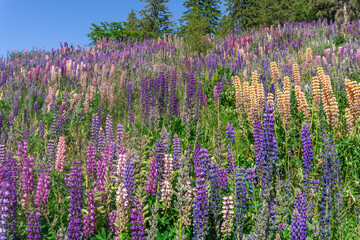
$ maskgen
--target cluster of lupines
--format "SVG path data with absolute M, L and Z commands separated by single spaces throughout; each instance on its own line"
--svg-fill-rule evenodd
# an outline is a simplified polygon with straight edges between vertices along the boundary
M 274 192 L 273 180 L 277 180 L 277 146 L 275 134 L 281 138 L 298 131 L 298 121 L 303 121 L 284 111 L 282 103 L 288 101 L 290 83 L 296 85 L 295 96 L 299 109 L 290 109 L 304 114 L 309 123 L 308 95 L 312 95 L 314 121 L 304 126 L 301 132 L 303 164 L 303 190 L 307 205 L 309 222 L 318 220 L 309 216 L 316 207 L 307 203 L 315 200 L 313 193 L 317 186 L 312 175 L 312 159 L 318 150 L 322 151 L 322 166 L 313 169 L 322 169 L 321 193 L 317 194 L 320 200 L 320 223 L 324 225 L 341 220 L 342 193 L 340 167 L 334 146 L 311 149 L 311 129 L 325 116 L 326 121 L 331 127 L 341 129 L 336 133 L 346 137 L 342 127 L 343 120 L 339 116 L 337 104 L 342 96 L 334 93 L 344 90 L 341 79 L 358 71 L 360 59 L 359 32 L 359 22 L 336 25 L 320 21 L 312 23 L 286 23 L 282 26 L 249 31 L 237 31 L 217 40 L 207 39 L 215 47 L 203 55 L 186 53 L 181 39 L 166 36 L 160 39 L 115 41 L 99 40 L 96 47 L 84 50 L 64 45 L 61 49 L 52 51 L 24 52 L 10 56 L 6 61 L 0 60 L 2 96 L 10 107 L 1 108 L 0 128 L 3 133 L 1 143 L 8 144 L 9 149 L 16 148 L 12 143 L 25 138 L 31 143 L 30 152 L 36 156 L 34 166 L 20 154 L 14 158 L 10 152 L 5 160 L 0 160 L 2 183 L 9 183 L 10 215 L 7 224 L 17 230 L 17 222 L 21 217 L 14 218 L 16 211 L 29 222 L 29 238 L 37 231 L 38 215 L 28 215 L 34 209 L 28 209 L 17 204 L 17 190 L 22 197 L 26 183 L 32 188 L 30 199 L 41 208 L 46 205 L 47 184 L 49 175 L 47 171 L 39 172 L 38 158 L 43 155 L 41 142 L 37 138 L 48 141 L 47 160 L 51 170 L 54 166 L 56 153 L 62 150 L 58 138 L 63 135 L 68 141 L 68 151 L 61 154 L 68 159 L 80 156 L 86 169 L 82 188 L 87 187 L 88 207 L 82 223 L 83 237 L 90 237 L 100 228 L 104 215 L 109 219 L 117 237 L 129 236 L 131 230 L 126 227 L 134 220 L 136 238 L 140 238 L 138 229 L 139 217 L 133 217 L 130 222 L 130 210 L 137 211 L 142 208 L 145 218 L 148 200 L 160 199 L 161 192 L 169 191 L 172 182 L 166 180 L 168 173 L 166 154 L 171 151 L 170 138 L 162 134 L 156 143 L 154 158 L 147 158 L 148 147 L 138 146 L 134 148 L 128 144 L 123 125 L 119 122 L 115 141 L 112 120 L 120 117 L 126 129 L 137 130 L 140 123 L 146 124 L 145 133 L 148 129 L 157 136 L 159 124 L 170 126 L 171 132 L 179 126 L 178 121 L 187 123 L 185 142 L 192 142 L 193 130 L 191 124 L 196 121 L 195 142 L 209 138 L 209 146 L 195 146 L 193 155 L 194 171 L 189 167 L 176 188 L 180 195 L 175 198 L 166 198 L 168 206 L 172 207 L 172 200 L 179 201 L 183 225 L 180 236 L 185 238 L 191 224 L 191 203 L 195 196 L 193 217 L 195 236 L 204 237 L 203 231 L 209 236 L 214 228 L 211 216 L 212 210 L 221 207 L 216 197 L 236 189 L 235 209 L 236 215 L 234 231 L 237 238 L 242 238 L 246 208 L 250 210 L 248 214 L 256 214 L 256 222 L 248 239 L 258 239 L 270 237 L 268 224 L 274 224 Z M 247 150 L 251 149 L 252 139 L 247 137 L 248 129 L 245 121 L 240 122 L 241 130 L 237 129 L 237 138 L 241 139 L 241 145 L 234 144 L 234 127 L 230 122 L 226 128 L 228 162 L 223 163 L 222 140 L 223 134 L 219 128 L 217 133 L 215 161 L 219 164 L 216 174 L 212 172 L 211 157 L 213 148 L 211 136 L 207 136 L 203 118 L 212 114 L 201 114 L 202 106 L 207 104 L 206 94 L 215 81 L 214 99 L 223 120 L 238 121 L 229 114 L 224 118 L 224 108 L 217 100 L 231 89 L 228 83 L 229 76 L 242 71 L 244 75 L 236 78 L 236 107 L 239 113 L 251 113 L 250 119 L 254 121 L 254 151 L 256 168 L 236 170 L 235 159 L 247 166 L 255 167 Z M 358 114 L 357 87 L 354 82 L 346 84 L 348 109 L 345 115 L 347 124 L 353 125 Z M 91 120 L 91 130 L 86 161 L 81 150 L 87 136 L 74 131 L 79 123 L 89 127 L 88 118 L 81 115 L 83 109 L 90 117 L 98 103 L 102 104 Z M 177 177 L 181 169 L 181 145 L 179 137 L 173 137 L 173 166 Z M 72 175 L 62 161 L 57 161 L 55 177 L 63 177 L 67 186 L 72 187 Z M 295 238 L 304 232 L 298 231 L 305 216 L 294 205 L 293 223 L 290 228 Z M 94 211 L 98 192 L 110 199 L 104 214 L 101 209 Z M 157 225 L 159 210 L 158 203 L 151 206 L 151 227 L 159 232 Z M 336 230 L 321 226 L 322 238 L 336 234 Z M 332 47 L 338 36 L 343 36 L 347 41 L 344 46 Z M 149 195 L 142 197 L 140 205 L 134 205 L 133 199 L 139 198 L 145 188 Z M 286 120 L 295 124 L 283 123 L 274 128 L 274 115 L 282 121 Z M 149 168 L 149 179 L 147 185 L 139 180 Z M 112 107 L 110 94 L 117 94 L 118 106 Z M 251 205 L 259 199 L 259 194 L 264 200 L 260 209 Z M 59 197 L 64 197 L 62 187 L 51 189 Z M 267 109 L 262 120 L 265 95 L 269 96 Z M 72 151 L 74 138 L 78 138 L 79 151 Z M 315 67 L 323 67 L 323 73 L 318 69 L 318 82 L 315 77 Z M 291 188 L 286 188 L 285 198 L 293 195 Z M 119 167 L 115 170 L 112 164 L 117 155 Z M 214 174 L 219 187 L 213 192 Z M 125 114 L 118 114 L 125 105 L 129 108 Z M 22 174 L 21 184 L 17 185 L 17 174 Z M 319 43 L 319 39 L 324 39 L 329 48 Z M 298 146 L 293 146 L 292 152 L 300 153 Z M 48 130 L 50 123 L 48 116 L 53 116 L 52 126 Z M 117 195 L 115 212 L 114 195 L 116 189 Z M 254 84 L 248 84 L 249 73 Z M 99 96 L 92 96 L 101 90 L 101 102 Z M 72 209 L 73 189 L 71 192 L 70 204 Z M 286 150 L 281 146 L 279 156 Z M 283 79 L 280 74 L 293 77 Z M 261 106 L 254 114 L 254 106 Z M 38 123 L 38 137 L 34 132 Z M 284 214 L 290 219 L 290 210 Z M 83 95 L 87 103 L 81 104 Z M 137 106 L 138 101 L 142 103 L 142 109 Z M 30 171 L 34 171 L 33 177 L 28 176 Z M 313 80 L 310 90 L 308 80 Z M 163 191 L 159 189 L 168 182 Z M 120 81 L 115 81 L 119 72 Z M 34 111 L 27 111 L 31 105 Z M 297 156 L 291 156 L 291 163 Z M 143 168 L 145 162 L 151 165 Z M 259 185 L 261 192 L 255 190 Z M 65 195 L 70 195 L 67 188 Z M 255 172 L 258 177 L 257 186 Z M 116 91 L 108 90 L 115 87 Z M 48 224 L 43 229 L 49 229 Z

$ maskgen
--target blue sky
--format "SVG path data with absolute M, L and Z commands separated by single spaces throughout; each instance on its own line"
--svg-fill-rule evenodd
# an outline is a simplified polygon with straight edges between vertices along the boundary
M 90 42 L 86 36 L 92 23 L 98 23 L 102 21 L 125 21 L 127 16 L 131 9 L 138 10 L 144 7 L 145 3 L 135 0 L 101 0 L 97 1 L 93 0 L 30 0 L 0 0 L 0 56 L 5 56 L 8 50 L 22 50 L 26 49 L 30 50 L 34 48 L 41 49 L 47 49 L 58 48 L 61 42 L 67 41 L 69 44 L 80 45 L 82 46 Z M 174 16 L 175 20 L 179 19 L 184 11 L 181 0 L 170 0 L 168 5 Z

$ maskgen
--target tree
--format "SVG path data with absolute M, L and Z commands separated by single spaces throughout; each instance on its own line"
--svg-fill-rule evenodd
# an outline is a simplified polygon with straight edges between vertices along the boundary
M 170 0 L 141 0 L 142 2 L 146 2 L 147 4 L 144 9 L 139 12 L 142 17 L 140 24 L 143 30 L 148 33 L 153 33 L 159 35 L 167 34 L 172 32 L 173 22 L 171 19 L 173 16 L 166 5 Z
M 220 0 L 203 0 L 201 1 L 200 2 L 200 6 L 202 10 L 201 14 L 204 19 L 205 25 L 205 33 L 208 34 L 214 34 L 218 28 L 219 24 L 219 20 L 221 16 L 221 13 L 219 4 Z
M 130 31 L 138 31 L 139 29 L 139 20 L 136 16 L 136 14 L 134 10 L 132 9 L 127 18 L 127 20 L 124 24 L 126 29 Z
M 208 24 L 206 23 L 205 19 L 202 15 L 203 11 L 199 0 L 188 0 L 183 3 L 183 5 L 186 9 L 182 17 L 179 21 L 180 21 L 179 34 L 184 37 L 185 43 L 189 46 L 191 50 L 199 52 L 205 51 L 207 45 L 204 39 L 204 37 L 206 34 Z

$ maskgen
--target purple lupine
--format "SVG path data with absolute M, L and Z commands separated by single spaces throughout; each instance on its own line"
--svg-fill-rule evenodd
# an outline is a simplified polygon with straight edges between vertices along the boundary
M 219 181 L 220 187 L 222 190 L 226 190 L 228 186 L 228 181 L 227 172 L 226 168 L 221 168 L 223 169 L 219 169 L 219 177 L 220 183 Z
M 15 100 L 14 103 L 13 111 L 14 115 L 14 117 L 17 117 L 18 113 L 18 109 L 19 105 L 17 100 Z
M 74 161 L 71 169 L 70 182 L 71 186 L 70 195 L 69 216 L 69 220 L 68 231 L 67 236 L 69 240 L 80 240 L 82 235 L 82 208 L 83 188 L 82 184 L 83 180 L 81 161 Z
M 302 225 L 302 218 L 298 210 L 296 209 L 294 209 L 291 221 L 291 227 L 290 225 L 291 232 L 290 239 L 293 240 L 302 240 L 306 239 L 306 233 L 303 232 Z
M 112 119 L 110 115 L 108 115 L 106 120 L 105 127 L 106 136 L 106 140 L 108 144 L 115 143 L 113 128 L 113 123 Z
M 25 108 L 24 111 L 24 124 L 28 125 L 29 123 L 29 113 L 27 108 Z
M 65 116 L 64 116 L 60 114 L 58 114 L 57 117 L 56 133 L 57 137 L 60 137 L 62 135 L 64 128 Z
M 208 152 L 209 151 L 205 148 L 201 148 L 199 151 L 199 157 L 201 164 L 203 168 L 203 172 L 204 170 L 205 174 L 207 174 L 210 162 L 210 158 Z
M 235 133 L 233 125 L 233 123 L 228 123 L 226 127 L 226 132 L 225 130 L 227 140 L 232 144 L 235 142 L 234 137 L 235 137 Z
M 246 198 L 247 194 L 246 185 L 246 175 L 243 168 L 238 168 L 236 171 L 236 205 L 235 203 L 236 209 L 235 225 L 235 229 L 234 233 L 235 239 L 242 239 L 243 230 L 245 217 L 246 209 Z
M 179 139 L 177 134 L 174 134 L 173 143 L 173 165 L 175 169 L 179 169 L 179 163 L 181 156 L 181 144 L 180 139 Z
M 95 216 L 96 218 L 95 207 L 94 193 L 92 190 L 88 189 L 87 189 L 85 193 L 85 194 L 87 201 L 87 213 L 83 218 L 83 230 L 84 238 L 87 239 L 91 237 L 91 236 L 95 234 Z
M 106 180 L 106 168 L 107 164 L 105 161 L 99 160 L 97 162 L 96 176 L 96 180 L 94 184 L 95 186 L 95 193 L 98 192 L 104 192 L 105 190 L 105 185 L 104 187 Z
M 144 217 L 143 217 L 141 205 L 138 200 L 135 200 L 133 209 L 132 207 L 131 209 L 131 213 L 130 217 L 131 221 L 131 227 L 130 227 L 132 238 L 130 239 L 135 240 L 145 240 L 144 221 Z
M 176 70 L 174 70 L 172 71 L 171 80 L 171 84 L 170 89 L 171 87 L 170 94 L 170 100 L 169 113 L 170 117 L 178 116 L 178 110 L 177 112 L 179 101 L 176 95 L 177 81 L 177 75 Z
M 30 132 L 29 134 L 29 130 L 28 127 L 25 126 L 24 133 L 24 139 L 28 140 L 29 136 Z
M 261 157 L 263 145 L 262 132 L 262 128 L 260 120 L 256 119 L 254 121 L 254 125 L 253 129 L 254 133 L 254 151 L 256 167 L 256 169 L 261 175 L 261 170 L 262 166 Z
M 11 215 L 11 195 L 10 191 L 11 185 L 7 182 L 0 182 L 0 239 L 8 239 L 7 234 L 7 233 L 9 222 Z
M 56 112 L 53 115 L 51 128 L 52 130 L 52 137 L 53 139 L 57 139 L 58 136 L 57 133 L 58 116 Z
M 217 82 L 214 88 L 214 100 L 219 100 L 221 96 L 221 94 L 223 91 L 223 87 L 221 83 L 219 82 Z
M 92 117 L 91 126 L 91 132 L 90 130 L 91 135 L 90 138 L 92 142 L 96 142 L 97 136 L 97 116 L 95 113 Z
M 196 93 L 197 98 L 196 103 L 196 110 L 194 122 L 197 122 L 199 120 L 201 112 L 202 105 L 203 101 L 202 102 L 203 94 L 203 83 L 201 82 L 199 82 L 198 86 L 197 95 Z
M 5 85 L 6 83 L 6 71 L 2 71 L 1 76 L 1 78 L 0 87 Z
M 335 148 L 334 139 L 329 138 L 323 130 L 321 134 L 322 134 L 324 145 L 321 152 L 322 156 L 322 167 L 321 186 L 322 196 L 321 194 L 320 215 L 320 234 L 322 239 L 330 239 L 331 233 L 331 221 L 334 220 L 337 222 L 339 228 L 341 228 L 341 224 L 342 198 L 342 187 L 340 165 L 338 156 Z
M 212 217 L 214 222 L 216 234 L 218 235 L 219 233 L 220 217 L 219 219 L 220 213 L 220 200 L 221 196 L 220 189 L 221 191 L 220 184 L 220 180 L 218 164 L 214 163 L 209 165 L 209 169 L 210 187 L 210 205 L 209 203 L 211 216 Z
M 150 110 L 149 106 L 148 91 L 148 81 L 146 77 L 143 77 L 142 82 L 141 94 L 142 104 L 142 109 L 143 119 L 144 119 L 147 124 L 148 122 L 149 114 Z
M 277 171 L 278 151 L 278 146 L 276 138 L 274 134 L 274 120 L 275 122 L 273 111 L 273 107 L 271 103 L 268 103 L 263 117 L 264 125 L 262 135 L 263 148 L 261 153 L 262 169 L 262 182 L 261 186 L 262 190 L 262 198 L 270 202 L 270 192 L 272 188 L 271 183 L 272 176 L 277 175 L 278 169 Z
M 164 149 L 163 140 L 160 138 L 156 140 L 155 148 L 156 146 L 155 153 L 156 163 L 157 163 L 156 165 L 158 169 L 157 174 L 157 182 L 159 183 L 161 182 L 163 178 L 164 166 Z
M 36 101 L 35 103 L 34 101 L 33 110 L 35 112 L 36 112 L 38 108 L 39 103 Z
M 201 170 L 198 175 L 196 182 L 196 196 L 194 200 L 193 201 L 193 216 L 194 222 L 193 227 L 194 235 L 194 239 L 204 239 L 207 234 L 208 228 L 208 208 L 209 204 L 208 199 L 208 194 L 206 189 L 206 185 L 205 172 Z
M 89 175 L 89 179 L 92 180 L 94 179 L 96 171 L 96 153 L 94 144 L 90 141 L 88 144 L 87 151 L 87 157 L 86 164 L 87 174 Z
M 157 185 L 156 181 L 157 175 L 157 164 L 156 159 L 157 158 L 153 157 L 150 163 L 149 175 L 148 178 L 146 186 L 146 192 L 150 195 L 155 195 L 157 190 Z
M 39 138 L 43 138 L 44 137 L 45 129 L 44 125 L 41 119 L 39 122 L 39 127 L 38 134 Z
M 41 171 L 40 175 L 38 179 L 38 183 L 35 195 L 35 202 L 34 202 L 39 208 L 40 209 L 45 210 L 47 204 L 49 192 L 49 186 L 50 188 L 49 182 L 50 178 L 48 170 L 47 172 L 44 165 L 41 166 Z
M 14 114 L 12 111 L 9 115 L 8 120 L 8 125 L 10 129 L 13 125 L 14 123 Z
M 22 164 L 21 181 L 21 184 L 23 192 L 22 200 L 22 205 L 24 206 L 28 205 L 33 191 L 35 189 L 35 185 L 34 184 L 35 180 L 33 174 L 33 168 L 35 160 L 33 157 L 28 157 L 28 148 L 27 141 L 23 139 L 23 142 L 19 142 L 17 155 L 20 159 L 20 163 Z
M 301 191 L 298 187 L 297 189 L 296 187 L 295 192 L 294 209 L 298 210 L 299 213 L 301 218 L 300 217 L 299 227 L 298 225 L 299 231 L 300 229 L 303 234 L 304 238 L 301 238 L 301 240 L 305 239 L 307 234 L 307 208 L 305 200 Z
M 41 238 L 40 220 L 39 222 L 40 215 L 37 213 L 32 213 L 29 215 L 29 219 L 27 233 L 28 231 L 27 239 L 30 240 L 40 240 Z
M 123 180 L 124 186 L 130 199 L 133 199 L 134 187 L 135 187 L 134 182 L 134 162 L 133 162 L 131 157 L 130 156 L 125 164 Z
M 311 200 L 311 187 L 312 189 L 311 182 L 311 178 L 312 166 L 313 156 L 312 143 L 310 135 L 310 130 L 306 123 L 305 122 L 301 130 L 301 138 L 303 150 L 303 176 L 304 192 L 304 196 L 308 204 L 308 206 Z

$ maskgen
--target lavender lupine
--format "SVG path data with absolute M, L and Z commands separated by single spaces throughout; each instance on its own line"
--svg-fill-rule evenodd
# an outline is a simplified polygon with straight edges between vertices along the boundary
M 82 235 L 82 214 L 81 214 L 83 194 L 83 187 L 82 185 L 83 179 L 81 163 L 80 161 L 74 161 L 71 170 L 70 180 L 71 186 L 70 194 L 69 217 L 69 223 L 67 236 L 69 240 L 80 240 Z
M 6 83 L 6 71 L 2 71 L 1 74 L 1 78 L 0 87 L 5 85 Z
M 29 215 L 29 219 L 27 231 L 28 232 L 27 239 L 30 240 L 41 240 L 41 236 L 40 221 L 39 222 L 40 215 L 37 213 L 32 213 Z
M 193 214 L 194 222 L 193 227 L 194 235 L 194 239 L 197 239 L 204 240 L 208 230 L 208 196 L 206 188 L 206 184 L 205 173 L 202 169 L 200 172 L 196 181 L 196 189 L 195 196 L 196 196 L 193 202 Z
M 36 101 L 35 103 L 34 101 L 33 110 L 35 113 L 38 109 L 38 105 L 40 104 Z
M 83 217 L 83 228 L 82 226 L 83 231 L 83 235 L 85 239 L 87 239 L 91 237 L 91 236 L 95 234 L 95 219 L 96 215 L 95 210 L 95 206 L 94 193 L 92 190 L 88 189 L 87 189 L 85 193 L 85 196 L 87 200 L 87 215 L 86 213 Z
M 7 182 L 0 182 L 0 238 L 1 240 L 5 239 L 4 240 L 8 239 L 7 235 L 8 227 L 11 215 L 11 195 L 10 191 L 11 185 Z
M 130 217 L 131 221 L 131 227 L 130 227 L 132 238 L 130 239 L 135 240 L 145 240 L 145 233 L 144 228 L 145 230 L 144 223 L 144 217 L 143 217 L 141 205 L 138 200 L 135 200 L 134 205 L 135 206 L 131 209 L 131 213 Z
M 181 144 L 180 139 L 179 139 L 177 134 L 174 134 L 173 143 L 173 164 L 175 169 L 179 169 L 179 163 L 181 156 Z

